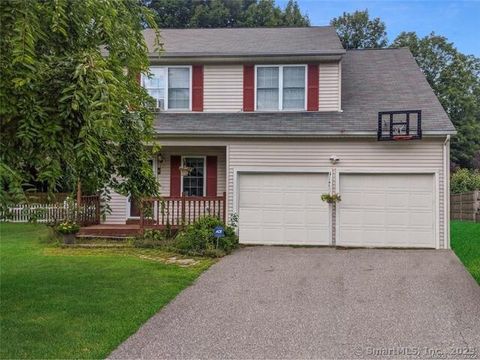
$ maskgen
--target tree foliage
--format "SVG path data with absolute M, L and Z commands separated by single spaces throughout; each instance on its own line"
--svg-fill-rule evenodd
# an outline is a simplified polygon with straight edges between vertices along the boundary
M 363 11 L 356 11 L 353 13 L 348 13 L 344 12 L 343 15 L 331 20 L 330 24 L 335 27 L 345 49 L 380 48 L 387 46 L 386 28 L 385 23 L 378 18 L 370 19 L 368 10 Z
M 420 39 L 414 32 L 402 32 L 394 41 L 391 46 L 398 47 L 409 47 L 417 62 L 424 73 L 430 85 L 434 91 L 456 127 L 458 134 L 452 138 L 451 158 L 454 163 L 463 167 L 471 168 L 475 166 L 475 159 L 480 153 L 480 59 L 476 57 L 462 54 L 444 37 L 433 33 Z
M 480 190 L 480 170 L 476 169 L 477 170 L 470 170 L 465 168 L 463 169 L 459 169 L 452 173 L 451 180 L 451 185 L 450 185 L 452 193 L 462 193 L 476 190 Z
M 158 187 L 148 160 L 152 148 L 143 145 L 152 139 L 152 115 L 147 108 L 149 96 L 138 84 L 137 75 L 148 70 L 147 48 L 141 32 L 145 24 L 155 27 L 152 13 L 135 0 L 44 0 L 4 0 L 1 5 L 0 20 L 1 80 L 0 85 L 1 151 L 0 160 L 1 204 L 18 201 L 29 184 L 42 183 L 50 193 L 57 190 L 72 190 L 79 180 L 84 191 L 93 192 L 111 187 L 123 194 L 138 196 L 155 193 Z
M 309 21 L 308 16 L 302 14 L 296 0 L 289 0 L 284 10 L 275 4 L 275 0 L 161 0 L 144 0 L 145 5 L 154 11 L 157 24 L 160 28 L 210 28 L 233 27 L 244 27 L 305 26 L 309 26 Z

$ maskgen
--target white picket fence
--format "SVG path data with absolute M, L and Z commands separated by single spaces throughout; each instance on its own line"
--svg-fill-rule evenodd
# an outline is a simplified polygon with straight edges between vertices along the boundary
M 22 223 L 28 222 L 35 218 L 37 222 L 42 223 L 55 222 L 63 220 L 68 215 L 68 204 L 65 200 L 63 203 L 39 204 L 18 204 L 12 207 L 9 207 L 8 211 L 0 211 L 0 221 L 4 221 Z

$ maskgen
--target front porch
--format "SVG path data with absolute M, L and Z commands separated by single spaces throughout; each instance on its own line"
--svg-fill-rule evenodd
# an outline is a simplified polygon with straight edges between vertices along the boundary
M 183 195 L 179 197 L 151 198 L 142 199 L 139 206 L 140 214 L 139 219 L 130 219 L 124 224 L 98 224 L 82 227 L 77 236 L 84 238 L 100 238 L 104 237 L 113 238 L 118 238 L 133 237 L 142 234 L 145 229 L 155 229 L 160 230 L 169 229 L 174 230 L 179 229 L 194 222 L 198 219 L 205 216 L 214 216 L 220 218 L 225 224 L 226 220 L 226 193 L 224 192 L 221 197 L 215 196 L 208 196 L 200 197 Z
M 135 201 L 115 193 L 111 194 L 110 206 L 111 210 L 102 224 L 82 228 L 78 236 L 87 237 L 124 237 L 135 236 L 142 233 L 144 229 L 177 229 L 207 215 L 217 216 L 225 222 L 227 205 L 226 190 L 226 146 L 163 146 L 160 153 L 152 160 L 152 167 L 160 185 L 160 197 L 143 199 L 139 201 Z

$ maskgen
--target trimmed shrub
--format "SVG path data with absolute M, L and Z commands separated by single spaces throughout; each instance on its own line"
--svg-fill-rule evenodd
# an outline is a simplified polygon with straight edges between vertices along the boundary
M 472 191 L 480 189 L 480 172 L 478 169 L 474 170 L 470 170 L 465 168 L 456 171 L 452 174 L 451 178 L 451 182 L 450 189 L 451 187 L 451 192 L 455 194 L 460 193 Z
M 188 226 L 177 235 L 173 246 L 181 253 L 195 256 L 196 255 L 202 256 L 219 257 L 229 253 L 238 246 L 238 240 L 233 227 L 225 225 L 221 220 L 216 217 L 210 216 L 205 216 Z M 222 226 L 225 230 L 225 236 L 217 240 L 213 235 L 213 229 L 218 226 Z

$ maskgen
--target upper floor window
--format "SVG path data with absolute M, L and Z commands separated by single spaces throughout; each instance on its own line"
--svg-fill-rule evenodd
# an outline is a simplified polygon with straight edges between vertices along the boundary
M 191 110 L 191 68 L 183 66 L 177 66 L 173 67 L 150 67 L 151 77 L 142 76 L 142 84 L 150 95 L 156 100 L 157 107 L 164 110 Z
M 261 65 L 256 67 L 256 110 L 306 110 L 306 65 L 293 65 L 265 66 Z

